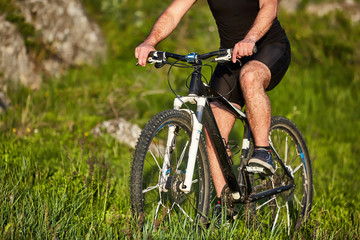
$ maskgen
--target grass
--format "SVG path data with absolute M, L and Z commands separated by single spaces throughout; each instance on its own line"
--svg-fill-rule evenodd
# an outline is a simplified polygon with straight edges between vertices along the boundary
M 59 79 L 46 79 L 40 90 L 34 91 L 18 86 L 9 86 L 8 94 L 12 102 L 12 108 L 0 117 L 0 239 L 75 239 L 108 239 L 141 238 L 166 239 L 178 237 L 192 238 L 229 239 L 233 238 L 254 239 L 262 238 L 287 239 L 286 235 L 278 232 L 261 235 L 240 221 L 220 229 L 197 232 L 180 223 L 170 229 L 163 227 L 154 232 L 152 223 L 147 222 L 142 233 L 137 227 L 137 220 L 131 218 L 129 198 L 129 172 L 133 149 L 117 142 L 110 136 L 96 137 L 91 135 L 91 129 L 99 122 L 121 116 L 142 126 L 157 112 L 171 107 L 172 97 L 166 82 L 167 69 L 136 68 L 132 49 L 146 36 L 158 12 L 153 12 L 146 1 L 110 1 L 117 4 L 119 11 L 106 12 L 110 9 L 96 1 L 87 4 L 88 10 L 101 25 L 107 37 L 110 59 L 98 67 L 85 66 L 80 69 L 73 69 Z M 273 115 L 285 115 L 296 123 L 306 138 L 312 159 L 315 195 L 311 217 L 306 227 L 296 235 L 296 239 L 360 239 L 360 233 L 360 191 L 358 170 L 360 115 L 358 108 L 360 86 L 358 38 L 360 34 L 359 25 L 350 25 L 340 13 L 319 18 L 305 15 L 297 16 L 282 14 L 280 19 L 288 33 L 293 49 L 293 63 L 282 83 L 270 93 Z M 202 52 L 218 48 L 217 32 L 211 27 L 213 23 L 206 8 L 200 3 L 190 12 L 170 39 L 162 43 L 158 48 L 185 53 L 195 50 Z M 183 75 L 180 71 L 175 70 L 171 80 L 176 88 L 181 90 Z M 189 31 L 192 23 L 196 32 Z M 137 25 L 126 24 L 137 20 Z M 132 14 L 136 9 L 142 13 Z M 160 8 L 164 2 L 153 8 Z

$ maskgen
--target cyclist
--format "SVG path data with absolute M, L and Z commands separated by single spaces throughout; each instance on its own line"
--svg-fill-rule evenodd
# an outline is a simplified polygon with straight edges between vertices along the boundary
M 282 79 L 290 64 L 290 45 L 285 33 L 277 19 L 278 0 L 208 0 L 208 4 L 217 24 L 221 48 L 233 48 L 232 63 L 217 65 L 210 82 L 211 87 L 224 96 L 239 108 L 246 106 L 246 112 L 256 145 L 253 156 L 249 161 L 249 165 L 262 167 L 265 171 L 265 175 L 270 175 L 274 173 L 274 167 L 269 145 L 269 136 L 271 113 L 270 102 L 266 92 L 274 88 Z M 155 51 L 155 46 L 172 32 L 186 13 L 197 0 L 174 0 L 170 5 L 161 15 L 155 23 L 148 37 L 135 50 L 135 56 L 141 66 L 145 66 L 150 51 Z M 211 173 L 218 199 L 227 185 L 211 141 L 207 138 L 207 142 Z M 228 142 L 228 136 L 235 122 L 235 117 L 229 112 L 216 103 L 210 103 L 220 131 L 223 138 Z M 257 46 L 257 52 L 253 53 L 254 46 Z

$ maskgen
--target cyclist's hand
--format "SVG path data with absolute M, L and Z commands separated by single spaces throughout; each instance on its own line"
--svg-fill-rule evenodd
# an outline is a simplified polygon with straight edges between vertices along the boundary
M 244 39 L 235 44 L 233 51 L 232 62 L 235 63 L 237 58 L 240 58 L 245 56 L 249 56 L 253 54 L 253 50 L 256 42 L 250 39 Z
M 135 52 L 135 56 L 138 60 L 138 64 L 142 66 L 146 66 L 147 60 L 148 60 L 148 56 L 151 51 L 156 51 L 156 50 L 153 45 L 152 45 L 148 43 L 144 42 L 137 47 L 136 46 Z

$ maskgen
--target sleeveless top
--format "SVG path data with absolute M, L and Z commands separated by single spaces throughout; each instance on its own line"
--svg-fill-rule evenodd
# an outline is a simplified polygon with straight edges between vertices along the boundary
M 259 0 L 208 0 L 209 7 L 215 19 L 217 25 L 220 38 L 220 48 L 233 48 L 235 44 L 244 38 L 252 26 L 259 11 Z M 256 44 L 257 46 L 264 44 L 283 40 L 287 39 L 285 32 L 282 28 L 277 18 L 275 18 L 270 29 Z

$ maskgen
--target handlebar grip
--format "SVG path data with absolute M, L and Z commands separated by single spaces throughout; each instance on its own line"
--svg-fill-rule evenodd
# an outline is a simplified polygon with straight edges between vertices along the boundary
M 253 50 L 252 51 L 254 54 L 257 53 L 257 49 L 258 51 L 257 46 L 254 46 Z M 231 56 L 233 53 L 233 48 L 230 48 Z
M 156 51 L 150 51 L 148 55 L 148 57 L 153 57 Z

